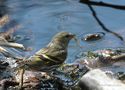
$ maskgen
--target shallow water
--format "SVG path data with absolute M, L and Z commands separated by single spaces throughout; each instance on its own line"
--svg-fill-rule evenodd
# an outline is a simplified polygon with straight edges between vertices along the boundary
M 85 35 L 85 34 L 97 32 L 104 32 L 106 33 L 105 37 L 100 40 L 92 42 L 90 42 L 80 41 L 81 46 L 85 47 L 82 50 L 82 51 L 93 50 L 105 48 L 112 48 L 123 47 L 125 46 L 123 41 L 122 41 L 118 38 L 110 33 L 105 32 L 98 24 L 94 18 L 93 17 L 91 12 L 87 6 L 78 2 L 80 0 L 1 0 L 0 3 L 0 7 L 1 7 L 0 11 L 3 15 L 5 14 L 9 15 L 10 19 L 10 23 L 9 23 L 2 28 L 0 28 L 1 31 L 7 30 L 8 28 L 12 27 L 17 24 L 21 26 L 18 30 L 16 30 L 15 34 L 21 35 L 22 39 L 23 40 L 19 40 L 20 43 L 24 43 L 25 46 L 28 46 L 33 47 L 33 51 L 26 53 L 27 55 L 31 55 L 35 53 L 38 50 L 46 45 L 51 40 L 52 36 L 61 31 L 66 31 L 74 33 L 78 36 L 79 39 Z M 111 9 L 113 8 L 99 7 L 94 7 L 97 13 L 97 14 L 102 21 L 109 29 L 118 33 L 123 37 L 125 37 L 124 28 L 125 30 L 125 20 L 124 15 L 125 17 L 125 11 L 121 10 Z M 67 61 L 72 63 L 73 59 L 72 59 L 75 55 L 75 54 L 79 53 L 81 50 L 79 47 L 77 47 L 74 41 L 72 41 L 69 46 L 69 55 Z M 125 1 L 123 0 L 113 1 L 115 0 L 102 0 L 104 1 L 116 4 L 120 4 L 125 5 Z M 101 0 L 96 0 L 99 1 Z

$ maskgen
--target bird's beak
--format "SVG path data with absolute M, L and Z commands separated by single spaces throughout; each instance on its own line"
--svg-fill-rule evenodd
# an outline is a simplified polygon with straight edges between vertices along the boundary
M 76 35 L 71 33 L 69 33 L 69 38 L 72 39 L 76 38 Z

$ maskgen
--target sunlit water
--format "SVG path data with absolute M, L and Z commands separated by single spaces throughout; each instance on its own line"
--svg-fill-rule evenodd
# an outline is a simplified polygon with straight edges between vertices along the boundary
M 91 11 L 90 10 L 87 5 L 80 3 L 79 4 L 79 0 L 0 0 L 0 16 L 4 15 L 8 15 L 10 19 L 10 22 L 5 25 L 4 27 L 0 28 L 0 31 L 5 31 L 12 27 L 16 25 L 20 25 L 20 28 L 17 29 L 14 34 L 22 37 L 18 40 L 18 42 L 23 44 L 27 47 L 31 47 L 34 49 L 33 50 L 29 52 L 23 53 L 24 56 L 30 56 L 32 55 L 41 48 L 45 47 L 50 41 L 53 36 L 57 33 L 61 31 L 66 31 L 71 32 L 77 35 L 77 36 L 80 41 L 80 45 L 84 48 L 79 48 L 73 40 L 70 43 L 69 48 L 69 52 L 67 60 L 67 62 L 73 62 L 76 55 L 84 51 L 94 50 L 108 48 L 117 48 L 121 47 L 124 48 L 125 46 L 125 42 L 121 40 L 112 34 L 104 31 L 94 18 Z M 125 11 L 123 10 L 119 10 L 110 8 L 102 7 L 95 7 L 94 5 L 95 12 L 96 10 L 97 15 L 107 28 L 115 32 L 120 34 L 124 39 L 125 37 Z M 81 38 L 85 35 L 89 33 L 94 33 L 96 32 L 102 32 L 106 33 L 104 37 L 101 39 L 96 41 L 90 42 L 82 41 Z M 124 68 L 125 63 L 121 63 L 124 65 L 118 64 L 120 63 L 116 63 L 112 66 L 106 67 L 100 69 L 105 71 L 109 70 L 115 72 L 115 73 L 125 71 L 125 66 Z M 115 4 L 124 5 L 125 5 L 125 0 L 102 0 L 103 1 Z M 104 78 L 98 77 L 101 74 L 99 74 L 97 79 L 104 82 Z M 11 63 L 15 68 L 14 62 L 11 61 Z M 15 51 L 13 52 L 18 52 L 19 54 L 23 54 L 17 51 Z M 5 77 L 8 74 L 4 73 Z M 108 82 L 107 78 L 105 81 Z
M 87 6 L 78 2 L 80 0 L 1 0 L 0 2 L 1 8 L 2 6 L 1 12 L 3 12 L 3 14 L 8 14 L 10 18 L 10 23 L 1 29 L 1 31 L 6 30 L 11 27 L 17 24 L 21 26 L 15 33 L 17 36 L 17 34 L 22 36 L 22 40 L 19 40 L 19 42 L 25 44 L 23 45 L 33 47 L 33 51 L 27 53 L 27 55 L 31 55 L 33 54 L 41 48 L 46 46 L 45 45 L 51 40 L 52 36 L 61 31 L 66 31 L 74 33 L 78 36 L 80 40 L 85 34 L 97 32 L 104 32 L 106 33 L 105 37 L 100 40 L 92 42 L 90 42 L 80 41 L 81 46 L 83 46 L 83 50 L 77 46 L 76 45 L 75 41 L 71 41 L 71 42 L 69 46 L 69 54 L 67 60 L 68 62 L 72 62 L 75 55 L 81 51 L 93 50 L 105 48 L 111 48 L 124 47 L 124 42 L 122 41 L 118 38 L 110 33 L 105 32 L 98 24 L 94 18 L 93 17 L 91 12 Z M 108 28 L 118 33 L 122 36 L 125 37 L 124 31 L 125 27 L 125 20 L 124 15 L 125 17 L 125 11 L 112 9 L 113 8 L 98 7 L 94 7 L 97 13 L 97 14 L 102 21 L 107 27 Z M 110 4 L 111 3 L 117 4 L 118 3 L 122 4 L 124 3 L 125 5 L 125 1 L 123 0 L 116 1 L 114 2 L 114 0 L 110 0 Z M 102 0 L 108 2 L 109 0 Z

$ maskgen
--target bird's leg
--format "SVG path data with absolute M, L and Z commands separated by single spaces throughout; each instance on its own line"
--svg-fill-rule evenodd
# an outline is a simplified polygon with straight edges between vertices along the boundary
M 23 86 L 23 77 L 25 70 L 23 69 L 20 70 L 20 75 L 19 86 L 19 90 L 21 90 Z

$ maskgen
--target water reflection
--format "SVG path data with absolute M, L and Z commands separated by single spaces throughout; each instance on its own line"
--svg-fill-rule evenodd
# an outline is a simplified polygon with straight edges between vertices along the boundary
M 29 45 L 33 47 L 34 48 L 32 52 L 29 54 L 33 54 L 38 50 L 46 45 L 51 40 L 52 36 L 61 31 L 66 31 L 74 33 L 78 36 L 79 39 L 81 39 L 81 33 L 82 35 L 96 32 L 100 32 L 104 31 L 102 29 L 95 20 L 92 15 L 91 12 L 87 6 L 78 2 L 78 0 L 29 0 L 1 0 L 0 3 L 0 17 L 6 14 L 8 14 L 10 18 L 10 21 L 0 30 L 7 30 L 11 27 L 18 25 L 22 26 L 17 30 L 16 29 L 15 35 L 19 35 L 23 37 L 22 38 L 19 42 L 20 42 L 28 46 Z M 96 42 L 88 42 L 80 41 L 82 42 L 80 44 L 84 47 L 83 50 L 92 50 L 105 48 L 124 47 L 123 43 L 116 37 L 110 33 L 106 33 L 105 37 L 101 40 Z M 116 31 L 119 29 L 124 28 L 123 23 L 122 25 L 118 24 L 112 20 L 108 19 L 107 20 L 106 14 L 107 16 L 107 12 L 110 12 L 111 14 L 108 13 L 109 18 L 112 17 L 117 18 L 115 17 L 121 16 L 119 17 L 124 17 L 124 13 L 119 11 L 112 11 L 112 9 L 103 8 L 103 10 L 97 7 L 96 8 L 97 12 L 98 10 L 99 16 L 103 21 L 111 29 Z M 80 50 L 78 47 L 72 47 L 74 48 L 69 47 L 69 61 L 73 56 L 74 54 Z M 70 46 L 74 45 L 75 46 L 76 45 L 74 41 L 70 42 Z M 116 13 L 115 14 L 115 16 L 112 16 L 112 13 Z M 31 38 L 27 40 L 26 39 L 26 38 Z M 124 20 L 121 22 L 124 23 Z M 119 23 L 121 20 L 120 18 Z

